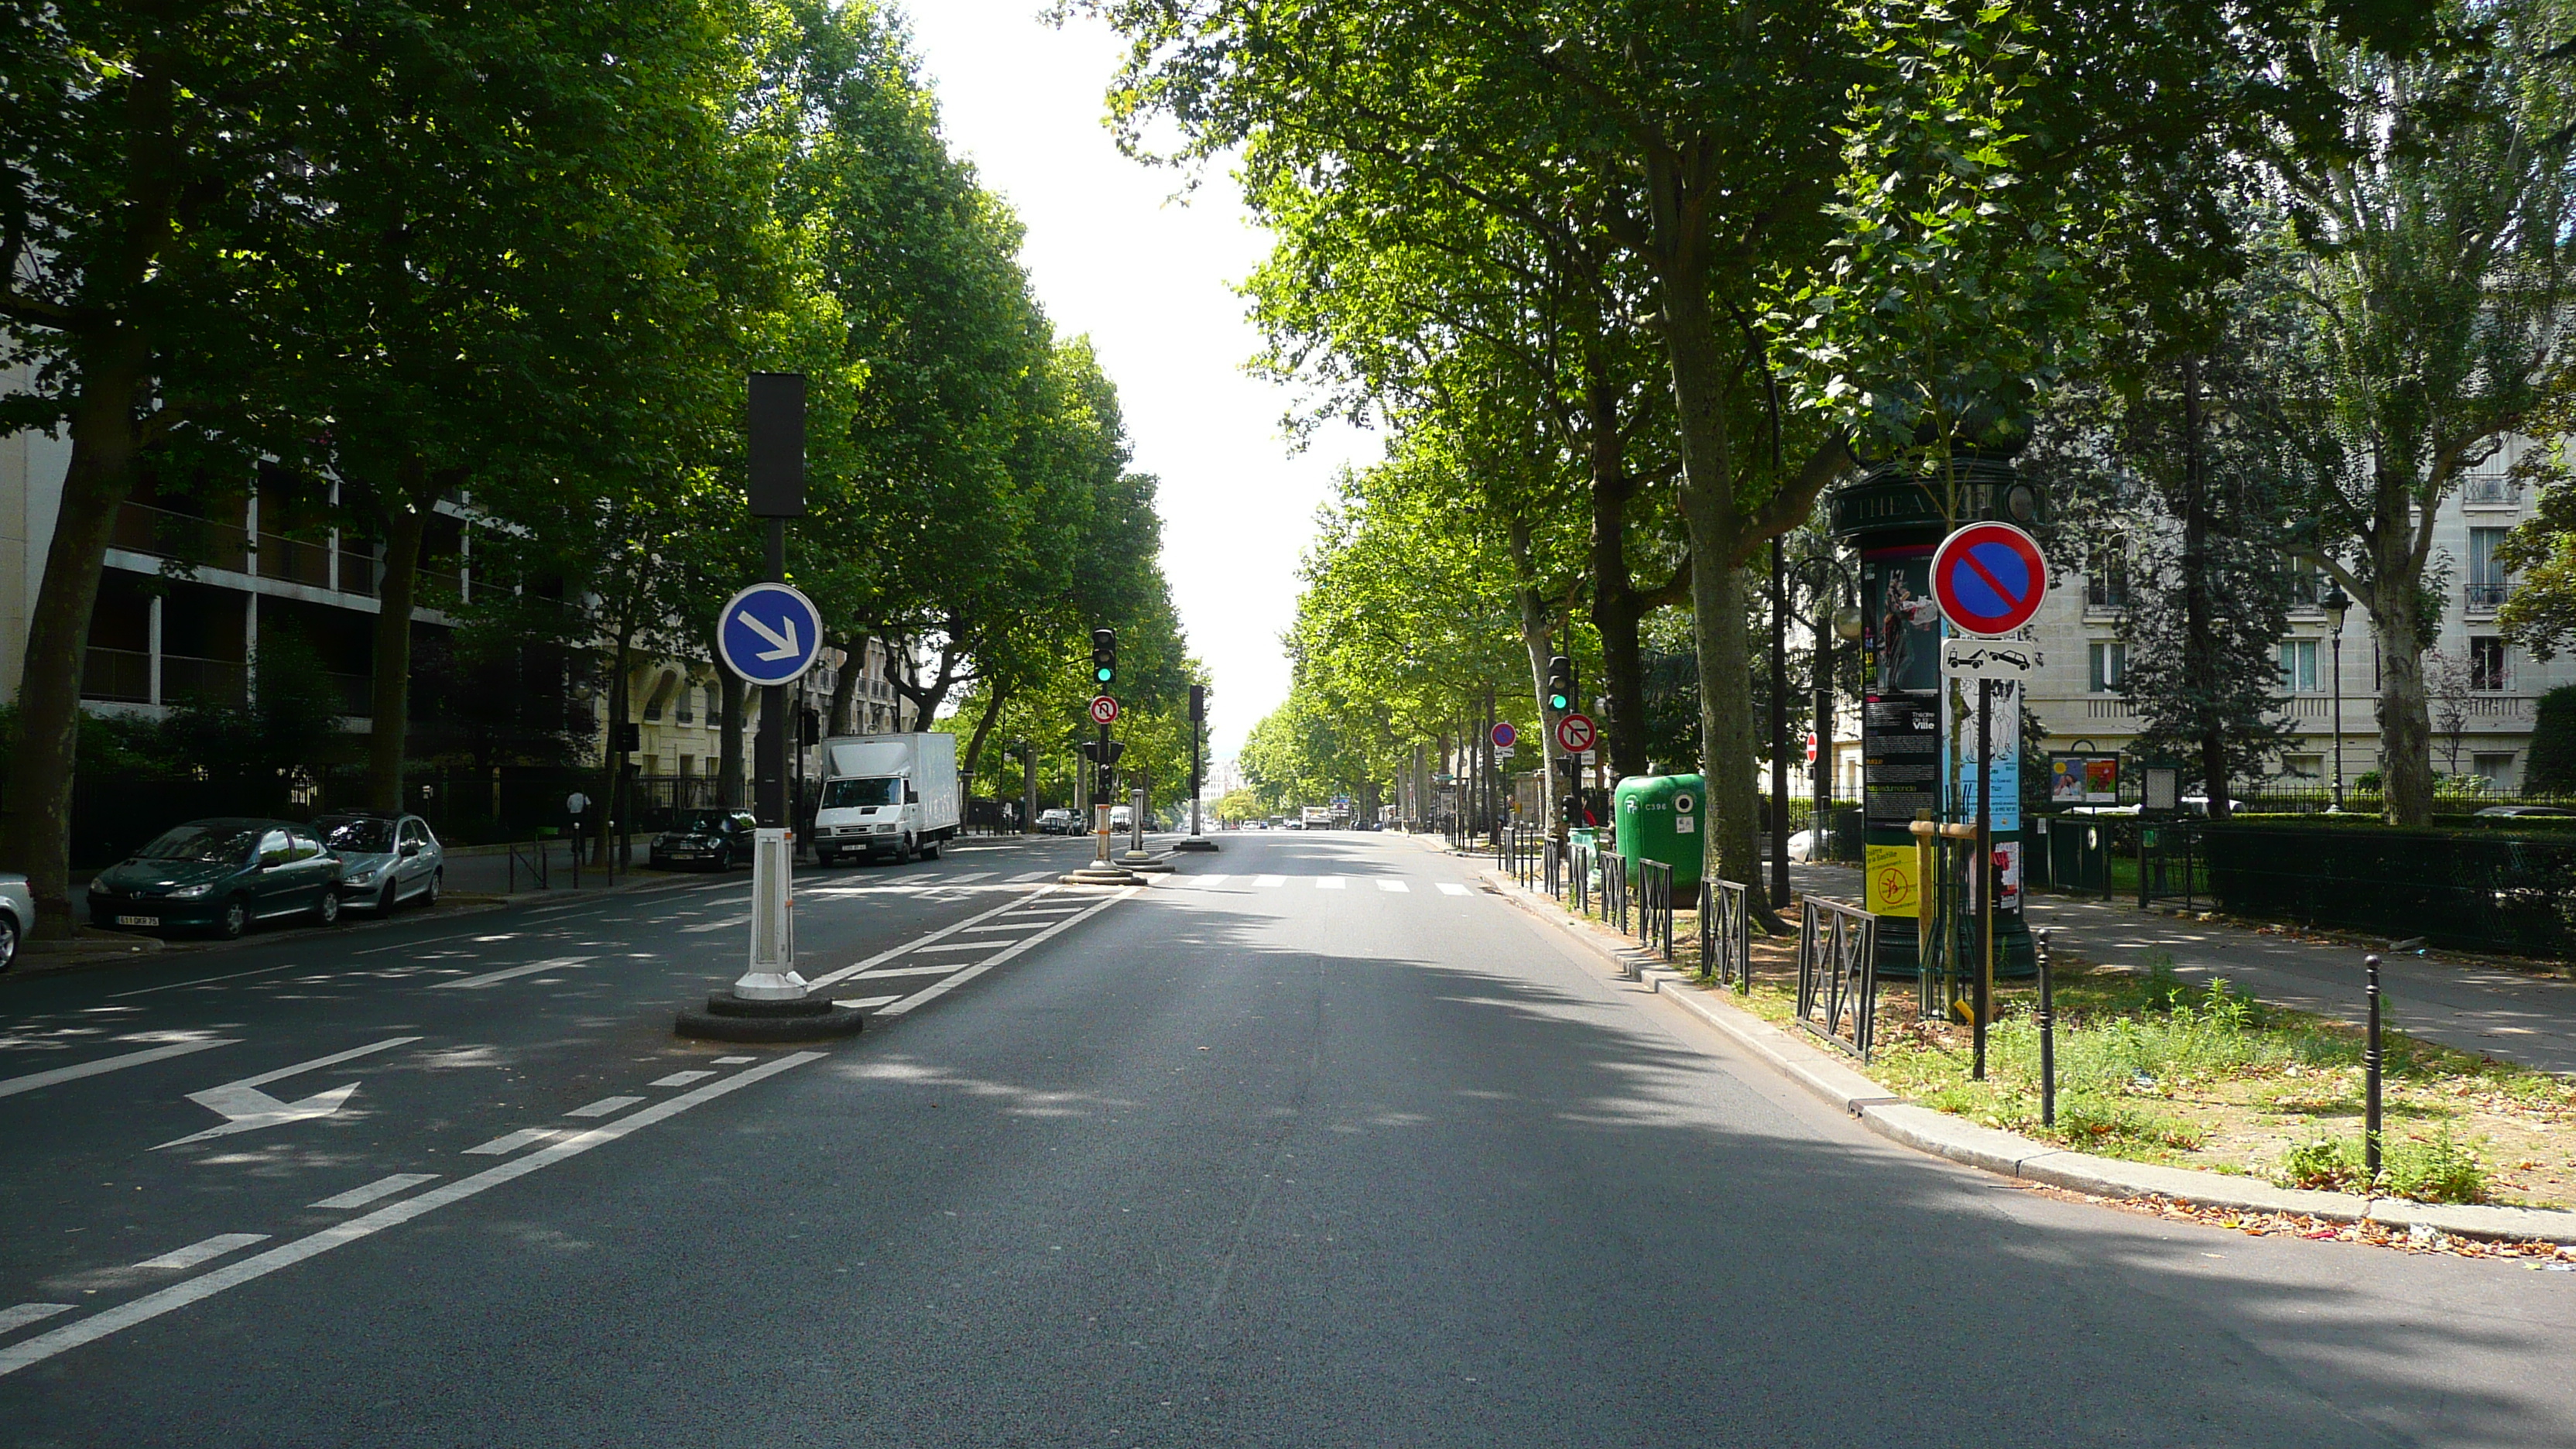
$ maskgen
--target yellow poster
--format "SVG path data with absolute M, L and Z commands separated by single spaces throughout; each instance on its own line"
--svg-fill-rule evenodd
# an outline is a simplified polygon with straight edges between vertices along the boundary
M 1866 908 L 1874 915 L 1913 917 L 1919 910 L 1916 848 L 1913 844 L 1898 845 L 1871 844 L 1865 848 Z

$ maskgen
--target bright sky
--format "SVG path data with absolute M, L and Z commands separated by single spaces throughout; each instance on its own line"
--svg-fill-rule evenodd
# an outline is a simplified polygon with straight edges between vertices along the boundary
M 1215 759 L 1230 757 L 1248 729 L 1286 696 L 1290 675 L 1280 635 L 1293 623 L 1299 558 L 1340 465 L 1377 456 L 1372 436 L 1337 427 L 1292 458 L 1278 424 L 1291 395 L 1241 370 L 1260 343 L 1231 284 L 1249 274 L 1268 249 L 1267 235 L 1249 223 L 1230 177 L 1212 176 L 1185 202 L 1170 201 L 1182 175 L 1125 159 L 1103 123 L 1103 95 L 1119 60 L 1119 44 L 1105 26 L 1078 19 L 1057 30 L 1036 18 L 1046 0 L 909 0 L 913 29 L 952 146 L 975 162 L 985 185 L 1009 200 L 1028 227 L 1023 257 L 1039 296 L 1061 333 L 1089 335 L 1119 390 L 1139 469 L 1160 476 L 1165 570 L 1193 650 L 1212 670 L 1211 732 Z

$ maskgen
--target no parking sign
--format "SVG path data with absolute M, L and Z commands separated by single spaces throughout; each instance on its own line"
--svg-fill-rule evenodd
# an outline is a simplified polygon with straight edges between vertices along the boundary
M 2028 623 L 2037 613 L 2047 593 L 2048 568 L 2037 544 L 2028 534 L 2010 524 L 1988 522 L 1968 525 L 1950 534 L 1937 549 L 1931 567 L 1931 586 L 1943 617 L 1961 633 L 1986 636 L 2006 635 Z

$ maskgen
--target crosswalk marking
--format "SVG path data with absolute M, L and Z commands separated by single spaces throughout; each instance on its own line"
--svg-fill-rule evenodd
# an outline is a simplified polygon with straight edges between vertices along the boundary
M 1409 893 L 1409 887 L 1404 881 L 1391 878 L 1379 878 L 1377 882 L 1380 891 L 1396 893 Z
M 1462 896 L 1470 894 L 1469 888 L 1465 885 L 1453 882 L 1439 882 L 1438 889 L 1444 894 Z
M 1223 872 L 1202 877 L 1194 877 L 1200 889 L 1212 889 L 1221 885 L 1231 877 Z
M 1332 875 L 1315 877 L 1315 884 L 1318 889 L 1337 890 L 1345 888 L 1345 881 L 1343 877 Z
M 1258 877 L 1254 882 L 1255 886 L 1264 888 L 1279 887 L 1285 885 L 1285 877 L 1281 875 L 1267 874 Z

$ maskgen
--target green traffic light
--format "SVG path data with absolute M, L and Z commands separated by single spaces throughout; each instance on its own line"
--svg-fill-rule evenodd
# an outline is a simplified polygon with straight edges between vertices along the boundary
M 1565 694 L 1558 693 L 1550 695 L 1550 708 L 1560 712 L 1568 710 L 1571 702 Z
M 1112 682 L 1114 674 L 1114 670 L 1106 665 L 1095 669 L 1095 675 L 1098 682 L 1105 684 Z

